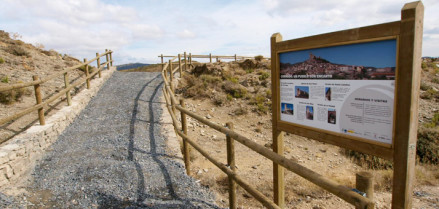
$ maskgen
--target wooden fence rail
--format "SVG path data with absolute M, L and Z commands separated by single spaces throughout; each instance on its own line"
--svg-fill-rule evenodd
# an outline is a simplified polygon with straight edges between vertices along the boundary
M 178 101 L 174 94 L 173 79 L 174 73 L 183 66 L 179 65 L 176 69 L 171 70 L 172 61 L 170 59 L 169 63 L 164 63 L 163 68 L 162 75 L 164 82 L 163 92 L 168 110 L 171 116 L 175 132 L 183 139 L 184 151 L 184 158 L 186 162 L 190 155 L 188 145 L 189 144 L 220 169 L 229 176 L 229 202 L 230 208 L 236 208 L 236 198 L 235 194 L 236 190 L 235 182 L 243 188 L 259 201 L 267 208 L 282 208 L 283 206 L 280 207 L 238 176 L 234 168 L 234 148 L 233 141 L 235 140 L 247 147 L 276 163 L 280 165 L 317 185 L 330 192 L 358 208 L 374 208 L 374 201 L 356 192 L 356 190 L 339 184 L 334 181 L 323 176 L 274 152 L 239 134 L 233 130 L 233 125 L 229 122 L 227 128 L 214 123 L 186 109 L 183 100 Z M 226 135 L 227 141 L 227 160 L 228 164 L 224 165 L 212 157 L 192 139 L 187 135 L 186 116 L 191 117 L 208 126 Z M 176 116 L 176 110 L 180 111 L 181 115 L 181 126 Z M 186 165 L 187 174 L 190 175 L 189 161 Z M 159 56 L 162 57 L 171 57 L 175 58 L 177 56 Z M 371 189 L 369 184 L 367 189 Z
M 38 110 L 39 119 L 40 125 L 45 125 L 44 112 L 44 107 L 62 96 L 66 94 L 67 101 L 67 105 L 71 106 L 71 99 L 70 90 L 86 82 L 87 84 L 87 88 L 90 88 L 89 80 L 97 74 L 101 75 L 101 71 L 105 65 L 109 66 L 113 66 L 113 60 L 111 59 L 113 51 L 107 49 L 106 52 L 102 54 L 96 53 L 96 57 L 88 61 L 84 58 L 84 63 L 79 64 L 65 69 L 52 75 L 48 76 L 44 78 L 40 79 L 36 76 L 33 77 L 33 81 L 25 83 L 16 84 L 4 86 L 0 86 L 0 92 L 22 88 L 32 86 L 34 86 L 37 104 L 10 116 L 0 119 L 0 125 L 2 125 L 17 119 L 36 110 Z M 65 77 L 64 78 L 65 84 L 64 89 L 47 99 L 43 103 L 41 96 L 40 89 L 41 89 L 40 85 L 61 75 Z M 85 78 L 79 80 L 71 84 L 67 73 L 81 67 L 85 65 Z M 89 75 L 88 68 L 89 64 L 97 60 L 97 70 Z M 101 64 L 99 60 L 101 56 L 106 56 L 106 62 Z
M 186 62 L 188 62 L 185 60 L 189 60 L 191 66 L 192 62 L 192 59 L 195 58 L 199 58 L 210 59 L 210 63 L 214 62 L 212 60 L 212 59 L 216 59 L 216 63 L 217 62 L 222 59 L 234 59 L 234 61 L 242 60 L 247 59 L 253 59 L 256 57 L 254 56 L 237 56 L 236 54 L 234 55 L 211 55 L 213 54 L 205 55 L 192 55 L 190 52 L 188 57 L 186 52 L 183 53 L 185 54 L 179 54 L 176 56 L 168 55 L 164 55 L 162 54 L 157 57 L 160 57 L 161 59 L 161 63 L 163 66 L 164 62 L 164 58 L 171 58 L 171 60 L 172 62 L 177 59 L 179 60 L 179 63 L 181 63 L 181 57 L 184 57 L 185 62 Z M 264 58 L 262 59 L 266 59 L 270 60 L 270 58 Z M 187 64 L 188 63 L 185 63 L 185 69 L 187 65 Z

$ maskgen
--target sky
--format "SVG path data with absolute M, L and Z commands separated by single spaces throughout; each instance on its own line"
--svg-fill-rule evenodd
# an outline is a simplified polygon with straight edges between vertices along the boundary
M 325 59 L 331 63 L 340 64 L 362 66 L 381 68 L 386 67 L 396 67 L 396 39 L 391 40 L 379 41 L 355 44 L 337 46 L 331 47 L 312 49 L 281 53 L 279 56 L 281 63 L 287 63 L 294 64 L 309 59 L 309 54 L 311 53 L 316 56 Z
M 412 1 L 396 0 L 305 0 L 188 0 L 182 1 L 158 0 L 5 0 L 0 0 L 0 30 L 21 35 L 23 41 L 44 46 L 46 50 L 53 49 L 61 53 L 70 55 L 80 59 L 94 57 L 95 53 L 110 49 L 114 51 L 113 57 L 116 65 L 135 62 L 150 63 L 160 63 L 159 54 L 174 55 L 185 52 L 196 54 L 233 55 L 252 56 L 257 55 L 270 56 L 270 38 L 272 34 L 278 32 L 282 34 L 284 40 L 292 39 L 324 33 L 400 20 L 401 10 L 404 4 Z M 422 2 L 425 7 L 423 45 L 423 56 L 439 56 L 439 0 L 426 0 Z

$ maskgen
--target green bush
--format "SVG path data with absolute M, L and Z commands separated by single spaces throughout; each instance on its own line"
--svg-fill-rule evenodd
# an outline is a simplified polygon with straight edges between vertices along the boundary
M 429 123 L 424 124 L 425 127 L 430 128 L 434 128 L 438 126 L 439 126 L 439 113 L 435 113 L 433 117 L 431 122 Z
M 422 163 L 435 164 L 436 166 L 439 162 L 439 130 L 436 128 L 425 128 L 421 127 L 418 132 L 417 151 L 416 150 L 418 161 Z
M 5 61 L 1 56 L 0 58 L 0 64 L 6 63 L 5 62 Z
M 439 79 L 437 78 L 433 78 L 432 81 L 434 83 L 439 84 Z
M 6 76 L 2 78 L 1 81 L 3 83 L 9 83 L 10 81 L 8 76 Z
M 259 80 L 262 80 L 260 81 L 265 80 L 270 77 L 270 73 L 266 72 L 260 72 Z
M 241 85 L 228 80 L 226 81 L 224 81 L 223 86 L 222 86 L 225 91 L 225 92 L 229 94 L 235 98 L 240 98 L 244 97 L 247 93 L 247 92 L 246 88 Z
M 236 77 L 230 77 L 226 80 L 228 80 L 236 84 L 240 83 L 239 82 L 239 79 Z
M 428 66 L 426 62 L 422 62 L 421 64 L 421 68 L 424 70 L 425 70 L 429 67 Z

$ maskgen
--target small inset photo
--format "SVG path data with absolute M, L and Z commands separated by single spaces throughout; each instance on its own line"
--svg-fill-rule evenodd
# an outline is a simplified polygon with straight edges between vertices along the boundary
M 337 110 L 330 108 L 328 110 L 328 123 L 332 124 L 336 124 L 336 111 Z
M 281 113 L 284 114 L 290 115 L 294 115 L 294 106 L 293 104 L 285 103 L 281 103 Z
M 313 106 L 306 106 L 306 118 L 309 120 L 313 120 Z
M 298 98 L 303 98 L 308 99 L 309 97 L 309 86 L 296 86 L 295 89 L 295 97 Z
M 331 101 L 331 87 L 326 87 L 325 90 L 325 100 L 327 101 Z

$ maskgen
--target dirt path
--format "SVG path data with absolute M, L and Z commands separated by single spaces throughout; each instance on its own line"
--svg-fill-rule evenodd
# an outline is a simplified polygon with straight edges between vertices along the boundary
M 201 186 L 192 178 L 184 174 L 184 166 L 167 151 L 166 140 L 160 133 L 162 112 L 160 99 L 162 82 L 159 73 L 129 73 L 115 72 L 98 93 L 75 120 L 62 134 L 33 172 L 33 179 L 26 188 L 27 192 L 24 196 L 21 205 L 32 208 L 46 208 L 50 207 L 63 208 L 124 208 L 129 207 L 162 208 L 216 208 L 213 195 L 205 188 Z

